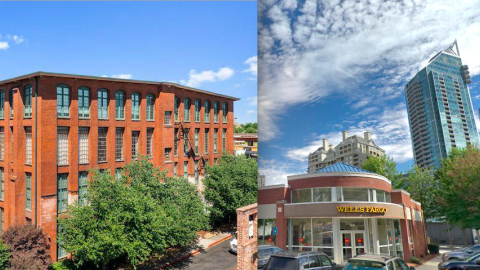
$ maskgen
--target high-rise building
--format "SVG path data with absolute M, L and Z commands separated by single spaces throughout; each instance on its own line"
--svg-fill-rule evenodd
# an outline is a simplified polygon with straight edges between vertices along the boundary
M 170 83 L 153 82 L 38 72 L 0 82 L 0 194 L 1 228 L 6 229 L 15 224 L 33 224 L 42 228 L 51 240 L 51 257 L 56 260 L 67 256 L 65 250 L 57 247 L 56 238 L 58 229 L 56 219 L 64 214 L 70 204 L 76 201 L 84 204 L 90 170 L 95 168 L 110 172 L 112 176 L 119 177 L 124 164 L 143 156 L 154 165 L 167 172 L 168 176 L 184 177 L 196 185 L 198 190 L 203 190 L 204 165 L 214 163 L 224 150 L 232 154 L 234 150 L 233 105 L 236 98 Z
M 405 91 L 415 162 L 418 166 L 435 168 L 440 166 L 442 158 L 445 158 L 452 148 L 462 148 L 470 144 L 478 144 L 479 140 L 474 118 L 474 112 L 468 85 L 471 81 L 469 75 L 468 66 L 462 64 L 456 40 L 445 49 L 436 54 L 428 63 L 428 65 L 418 72 L 405 86 Z
M 358 136 L 359 135 L 349 136 L 349 131 L 342 131 L 342 141 L 337 146 L 329 145 L 328 143 L 328 139 L 324 138 L 323 141 L 323 146 L 319 148 L 314 152 L 309 154 L 308 163 L 308 173 L 314 173 L 317 171 L 326 167 L 340 162 L 355 166 L 360 168 L 370 155 L 379 157 L 385 155 L 385 151 L 376 145 L 372 139 L 370 132 L 364 132 L 364 137 Z

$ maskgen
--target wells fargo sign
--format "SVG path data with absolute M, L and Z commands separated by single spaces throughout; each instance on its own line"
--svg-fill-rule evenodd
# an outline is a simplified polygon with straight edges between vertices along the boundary
M 337 212 L 342 213 L 378 213 L 382 214 L 387 213 L 387 208 L 383 207 L 352 207 L 346 206 L 348 207 L 337 207 Z

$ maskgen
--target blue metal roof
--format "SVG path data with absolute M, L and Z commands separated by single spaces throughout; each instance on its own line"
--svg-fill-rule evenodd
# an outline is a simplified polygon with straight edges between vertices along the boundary
M 322 172 L 357 172 L 368 173 L 372 173 L 372 172 L 362 169 L 343 163 L 337 163 L 332 165 L 316 171 L 317 173 Z

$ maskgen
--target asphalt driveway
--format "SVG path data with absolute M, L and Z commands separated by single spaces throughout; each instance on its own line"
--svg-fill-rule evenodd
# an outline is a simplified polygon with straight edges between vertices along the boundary
M 198 254 L 175 264 L 167 269 L 170 270 L 218 270 L 236 270 L 236 264 L 237 256 L 229 252 L 229 240 L 227 240 L 213 247 L 208 249 L 204 252 Z

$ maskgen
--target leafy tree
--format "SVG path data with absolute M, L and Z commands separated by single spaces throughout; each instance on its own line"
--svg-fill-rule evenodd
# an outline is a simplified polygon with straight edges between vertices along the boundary
M 9 261 L 11 257 L 10 250 L 8 246 L 2 242 L 0 242 L 0 270 L 4 270 L 8 269 L 9 265 Z
M 397 165 L 395 161 L 391 157 L 383 156 L 378 157 L 374 156 L 369 156 L 366 161 L 361 168 L 369 171 L 383 176 L 387 178 L 392 181 L 392 188 L 403 188 L 405 179 L 400 175 L 396 167 Z
M 74 260 L 77 266 L 93 263 L 96 267 L 105 269 L 113 261 L 124 259 L 134 267 L 150 258 L 153 254 L 161 254 L 169 247 L 186 244 L 196 240 L 196 232 L 207 225 L 207 221 L 202 204 L 195 187 L 186 180 L 169 178 L 146 160 L 142 159 L 131 163 L 125 166 L 123 177 L 115 181 L 109 173 L 102 173 L 95 171 L 87 189 L 87 199 L 89 203 L 85 206 L 73 205 L 69 207 L 66 218 L 62 218 L 58 220 L 62 230 L 59 231 L 58 240 L 61 246 L 74 255 Z
M 240 125 L 235 127 L 235 133 L 257 133 L 258 128 L 258 124 L 256 123 L 243 123 L 245 124 L 240 124 Z
M 255 159 L 247 158 L 244 156 L 233 156 L 226 153 L 220 157 L 220 164 L 215 166 L 206 166 L 205 190 L 204 192 L 205 198 L 210 204 L 209 210 L 212 224 L 219 225 L 228 222 L 232 222 L 236 220 L 236 209 L 257 202 L 257 162 Z
M 477 195 L 480 194 L 480 186 L 478 181 L 480 178 L 480 149 L 469 145 L 467 148 L 459 149 L 453 148 L 448 157 L 443 160 L 440 169 L 436 171 L 435 176 L 438 180 L 440 186 L 437 201 L 440 207 L 440 214 L 446 218 L 450 224 L 459 225 L 462 229 L 469 228 L 474 228 L 479 229 L 480 219 L 480 197 Z
M 413 199 L 421 203 L 425 218 L 429 218 L 438 217 L 438 205 L 436 201 L 439 191 L 439 183 L 437 179 L 432 174 L 429 169 L 422 168 L 415 165 L 411 170 L 408 171 L 408 186 L 407 190 L 410 194 Z
M 8 269 L 15 270 L 30 270 L 47 269 L 51 263 L 50 251 L 50 247 L 42 230 L 30 225 L 22 226 L 16 225 L 9 228 L 2 237 L 2 241 L 8 246 L 11 256 L 9 260 L 10 265 Z M 2 251 L 2 260 L 3 262 L 7 255 Z M 5 249 L 4 244 L 2 244 L 2 250 Z

